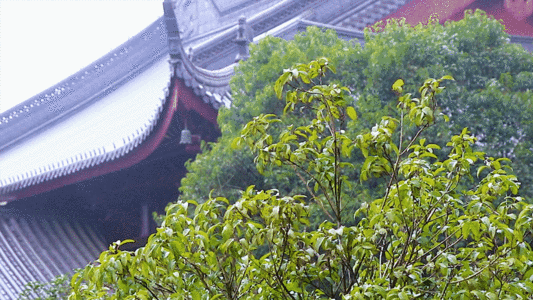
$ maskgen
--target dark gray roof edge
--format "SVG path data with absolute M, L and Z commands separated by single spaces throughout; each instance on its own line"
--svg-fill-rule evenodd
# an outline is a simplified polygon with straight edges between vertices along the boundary
M 100 58 L 84 67 L 75 73 L 69 76 L 65 79 L 45 90 L 37 94 L 6 111 L 0 114 L 0 125 L 4 124 L 1 119 L 6 116 L 13 115 L 12 112 L 25 108 L 25 105 L 31 104 L 35 100 L 40 100 L 47 97 L 45 96 L 53 96 L 58 94 L 58 90 L 65 86 L 68 86 L 76 83 L 87 77 L 95 74 L 95 66 L 99 66 L 105 64 L 115 57 L 124 53 L 124 49 L 130 48 L 130 45 L 148 34 L 155 29 L 163 24 L 162 17 L 160 17 L 136 35 L 130 38 L 125 42 L 115 48 Z M 167 34 L 163 28 L 160 33 Z M 166 35 L 165 37 L 165 43 L 166 41 Z
M 340 15 L 336 16 L 332 16 L 329 20 L 326 21 L 329 23 L 336 24 L 340 22 L 340 21 L 361 11 L 363 11 L 369 6 L 373 4 L 378 1 L 372 0 L 363 0 L 358 2 L 355 6 L 349 9 L 345 12 Z
M 0 196 L 56 178 L 60 177 L 102 164 L 103 163 L 117 159 L 127 154 L 145 141 L 158 125 L 160 116 L 163 112 L 163 107 L 168 101 L 168 91 L 166 97 L 161 99 L 161 104 L 152 119 L 146 120 L 143 126 L 122 140 L 111 145 L 105 145 L 84 153 L 79 153 L 68 158 L 46 166 L 34 169 L 25 173 L 13 176 L 0 181 Z
M 197 95 L 203 97 L 204 101 L 210 103 L 217 109 L 222 105 L 228 106 L 231 100 L 229 82 L 234 73 L 234 64 L 219 70 L 206 70 L 191 62 L 181 43 L 175 50 L 175 59 L 173 63 L 174 71 L 176 75 L 184 80 L 188 87 L 192 87 Z M 355 30 L 348 30 L 340 27 L 304 20 L 299 19 L 301 14 L 308 8 L 319 4 L 314 4 L 316 0 L 288 0 L 279 3 L 268 9 L 254 16 L 247 21 L 247 24 L 253 28 L 255 25 L 254 35 L 258 35 L 266 32 L 292 19 L 298 18 L 299 20 L 280 30 L 287 31 L 293 30 L 294 25 L 296 30 L 310 26 L 319 26 L 319 27 L 335 29 L 341 37 L 351 39 L 356 38 L 360 39 L 364 37 L 363 33 Z M 212 51 L 210 46 L 215 45 L 220 49 L 220 45 L 229 44 L 233 46 L 233 42 L 236 36 L 237 26 L 234 26 L 212 39 L 204 43 L 198 45 L 192 50 L 199 49 L 207 49 L 204 51 Z M 174 26 L 178 26 L 176 21 L 175 25 L 171 24 L 167 24 L 167 28 Z M 278 15 L 282 15 L 282 17 L 276 17 L 274 22 L 271 17 Z M 175 38 L 176 42 L 181 41 L 176 33 Z M 174 34 L 166 33 L 170 37 Z
M 184 60 L 181 64 L 173 64 L 172 63 L 175 75 L 183 80 L 187 86 L 192 88 L 195 94 L 202 98 L 205 103 L 208 103 L 218 110 L 222 106 L 230 107 L 231 103 L 231 92 L 229 82 L 234 74 L 234 69 L 235 63 L 223 69 L 213 71 L 200 68 L 197 67 L 188 60 Z
M 307 27 L 311 26 L 315 26 L 325 30 L 331 29 L 335 31 L 340 38 L 349 39 L 353 39 L 364 40 L 364 32 L 359 30 L 355 30 L 347 29 L 342 27 L 321 23 L 303 19 L 298 22 L 296 26 L 298 31 L 305 31 Z
M 10 120 L 0 125 L 0 132 L 9 134 L 0 134 L 0 149 L 4 149 L 25 137 L 38 132 L 53 123 L 69 117 L 71 112 L 86 106 L 114 90 L 168 53 L 168 37 L 163 17 L 161 17 L 141 32 L 93 63 L 54 86 L 16 106 L 11 110 L 3 114 L 8 116 Z M 0 182 L 0 195 L 5 195 L 13 191 L 68 174 L 123 156 L 138 145 L 150 134 L 157 123 L 161 109 L 168 97 L 168 86 L 167 95 L 163 100 L 154 120 L 148 120 L 140 134 L 132 134 L 120 145 L 104 146 L 84 154 L 75 156 L 42 169 L 36 170 L 9 178 Z M 212 71 L 197 67 L 186 56 L 180 41 L 180 46 L 183 59 L 181 63 L 183 73 L 181 77 L 202 99 L 217 108 L 232 103 L 228 84 L 233 74 L 234 64 L 222 69 Z M 232 42 L 236 36 L 236 25 L 234 30 L 217 35 L 206 44 L 214 45 L 222 39 Z M 109 75 L 110 64 L 124 71 L 124 73 Z M 251 19 L 258 20 L 269 16 L 264 12 Z M 301 2 L 301 0 L 289 0 L 280 4 Z M 81 81 L 84 89 L 75 89 L 70 86 L 79 86 Z M 31 115 L 31 122 L 23 119 Z M 27 125 L 21 131 L 20 125 Z M 128 66 L 135 64 L 134 69 Z M 81 104 L 79 99 L 85 100 Z M 274 8 L 284 7 L 279 5 Z
M 216 1 L 212 1 L 213 5 L 220 15 L 226 15 L 237 11 L 246 6 L 251 2 L 253 2 L 253 0 L 248 0 L 244 2 L 233 7 L 227 9 L 223 9 L 218 6 L 220 5 L 217 5 Z
M 0 257 L 0 286 L 2 299 L 16 299 L 27 283 L 33 281 L 47 281 L 60 274 L 71 273 L 73 269 L 81 267 L 93 260 L 106 246 L 100 231 L 94 226 L 74 220 L 62 221 L 7 217 L 0 217 L 0 240 L 3 242 L 0 247 L 3 253 Z
M 162 16 L 141 32 L 89 65 L 55 85 L 0 114 L 0 150 L 12 145 L 23 138 L 58 121 L 75 110 L 90 104 L 89 99 L 96 100 L 93 96 L 104 91 L 111 91 L 115 89 L 121 84 L 120 79 L 132 74 L 131 66 L 148 60 L 152 63 L 162 56 L 168 53 L 167 39 Z M 279 16 L 272 16 L 273 12 L 285 11 L 281 15 L 287 15 L 287 9 L 301 6 L 308 2 L 313 2 L 318 0 L 286 0 L 252 17 L 250 21 L 262 28 L 259 32 L 265 31 L 271 27 L 279 24 Z M 213 52 L 225 47 L 233 48 L 233 41 L 236 36 L 237 26 L 235 25 L 228 30 L 216 35 L 205 43 L 202 43 L 199 54 L 206 53 L 210 56 L 217 57 Z M 197 81 L 204 87 L 210 83 L 215 84 L 215 90 L 220 90 L 223 85 L 227 85 L 233 71 L 209 72 L 200 68 L 190 67 L 189 71 L 198 71 Z M 215 102 L 216 109 L 221 104 L 214 98 L 209 96 L 211 91 L 204 92 L 193 85 L 196 92 L 200 92 L 205 102 Z M 109 74 L 110 68 L 114 68 L 114 74 Z M 77 86 L 84 86 L 82 93 Z M 202 65 L 202 59 L 196 60 Z M 288 14 L 294 17 L 294 12 Z M 26 120 L 31 116 L 31 121 Z M 270 26 L 264 27 L 265 23 Z M 145 56 L 139 54 L 144 52 Z
M 191 87 L 198 96 L 202 97 L 204 102 L 209 103 L 217 110 L 223 104 L 230 103 L 229 82 L 234 73 L 232 65 L 219 70 L 208 70 L 197 67 L 190 61 L 189 55 L 185 52 L 182 41 L 173 2 L 166 0 L 163 2 L 165 27 L 167 32 L 170 63 L 172 74 L 183 80 L 187 86 Z M 221 34 L 222 37 L 227 38 L 226 34 Z
M 247 19 L 247 23 L 253 30 L 254 36 L 262 34 L 296 17 L 302 13 L 307 9 L 317 5 L 321 0 L 286 0 L 276 4 L 269 8 Z M 215 60 L 231 51 L 236 52 L 236 46 L 234 42 L 237 32 L 237 24 L 214 38 L 207 41 L 195 47 L 192 61 L 196 66 L 205 67 L 212 63 Z
M 231 27 L 209 40 L 196 46 L 193 50 L 194 54 L 194 58 L 190 58 L 188 53 L 184 49 L 183 44 L 179 34 L 178 24 L 175 15 L 175 11 L 170 9 L 170 3 L 165 5 L 169 5 L 165 12 L 167 20 L 166 28 L 172 32 L 167 32 L 171 46 L 169 46 L 171 55 L 171 62 L 173 67 L 173 71 L 177 76 L 185 81 L 186 85 L 194 89 L 195 93 L 199 96 L 203 98 L 204 102 L 210 103 L 216 109 L 223 105 L 228 106 L 231 100 L 229 82 L 234 74 L 233 65 L 217 70 L 208 70 L 197 66 L 203 64 L 210 59 L 219 57 L 221 53 L 230 51 L 236 47 L 234 43 L 237 33 L 237 25 Z M 254 36 L 263 33 L 283 23 L 296 17 L 317 0 L 285 0 L 274 5 L 270 8 L 255 15 L 248 19 L 247 23 L 254 31 Z
M 525 43 L 529 44 L 533 44 L 533 37 L 527 36 L 514 35 L 510 35 L 510 39 L 511 43 L 519 43 L 523 44 Z

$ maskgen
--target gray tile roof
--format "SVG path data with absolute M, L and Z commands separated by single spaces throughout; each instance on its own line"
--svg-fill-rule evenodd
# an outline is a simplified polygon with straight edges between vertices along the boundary
M 356 6 L 327 23 L 329 24 L 348 29 L 358 30 L 362 30 L 367 26 L 371 25 L 395 11 L 400 7 L 401 7 L 411 0 L 367 0 L 365 1 L 360 1 L 359 5 Z
M 39 217 L 0 212 L 0 299 L 5 300 L 16 299 L 17 295 L 23 290 L 26 283 L 33 281 L 47 282 L 57 275 L 71 273 L 73 269 L 83 267 L 98 256 L 106 247 L 102 237 L 99 233 L 98 229 L 82 221 L 55 217 Z

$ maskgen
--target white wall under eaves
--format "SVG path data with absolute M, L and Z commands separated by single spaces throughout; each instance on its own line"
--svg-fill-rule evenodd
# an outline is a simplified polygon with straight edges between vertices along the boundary
M 3 152 L 0 162 L 0 194 L 4 193 L 21 184 L 25 186 L 44 181 L 61 174 L 78 171 L 87 167 L 117 158 L 125 154 L 135 147 L 149 135 L 158 121 L 164 102 L 165 94 L 170 78 L 169 66 L 166 56 L 141 73 L 127 81 L 116 90 L 65 120 L 52 126 L 41 133 L 27 138 L 19 144 Z

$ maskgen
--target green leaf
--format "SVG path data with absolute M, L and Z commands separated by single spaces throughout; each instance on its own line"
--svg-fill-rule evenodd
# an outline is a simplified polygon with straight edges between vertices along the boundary
M 477 173 L 477 177 L 479 178 L 481 173 L 485 170 L 488 169 L 488 166 L 482 166 L 478 168 Z
M 400 94 L 403 92 L 403 88 L 404 82 L 402 79 L 397 79 L 392 86 L 392 89 L 396 92 Z
M 446 80 L 444 79 L 451 80 L 456 80 L 450 75 L 446 75 L 440 78 L 443 80 Z
M 410 299 L 410 298 L 407 293 L 406 293 L 402 291 L 403 292 L 398 293 L 398 295 L 399 299 L 403 300 L 407 300 Z
M 357 114 L 354 108 L 350 106 L 346 108 L 346 111 L 349 117 L 353 120 L 357 120 Z
M 287 83 L 291 74 L 291 73 L 287 71 L 288 72 L 284 72 L 275 83 L 274 86 L 274 88 L 277 98 L 280 99 L 282 98 L 282 94 L 284 85 Z

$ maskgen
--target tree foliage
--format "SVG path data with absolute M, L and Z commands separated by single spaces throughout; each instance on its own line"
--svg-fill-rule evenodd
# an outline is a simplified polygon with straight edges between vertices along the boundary
M 437 101 L 444 93 L 443 83 L 454 79 L 450 76 L 425 80 L 419 90 L 420 98 L 404 92 L 404 80 L 396 80 L 392 86 L 398 100 L 395 110 L 398 117 L 385 116 L 370 129 L 353 134 L 343 128 L 347 118 L 359 123 L 357 111 L 349 104 L 352 98 L 349 89 L 334 83 L 323 83 L 326 74 L 334 70 L 327 59 L 321 58 L 306 64 L 300 64 L 284 71 L 274 85 L 274 93 L 285 98 L 286 113 L 295 113 L 296 104 L 303 105 L 311 117 L 306 124 L 286 126 L 276 114 L 260 114 L 249 121 L 234 142 L 235 147 L 249 146 L 259 167 L 289 166 L 311 191 L 312 198 L 305 200 L 303 196 L 283 194 L 280 190 L 258 190 L 253 185 L 245 189 L 234 203 L 223 197 L 211 197 L 203 203 L 181 200 L 168 206 L 162 226 L 149 239 L 146 246 L 133 252 L 120 251 L 120 242 L 113 245 L 100 258 L 73 277 L 71 299 L 378 299 L 386 298 L 405 299 L 528 299 L 533 295 L 532 208 L 517 195 L 519 183 L 514 175 L 508 173 L 507 159 L 490 157 L 471 148 L 477 139 L 465 128 L 447 142 L 445 159 L 434 154 L 442 147 L 421 137 L 424 132 L 445 118 L 439 113 Z M 364 158 L 360 180 L 376 177 L 385 177 L 386 185 L 381 197 L 363 205 L 347 217 L 342 212 L 351 200 L 341 187 L 353 183 L 349 170 L 358 167 L 349 160 L 357 147 Z M 323 222 L 315 229 L 309 228 L 310 202 L 317 203 L 332 220 Z M 360 221 L 350 225 L 355 217 Z
M 256 170 L 253 157 L 247 149 L 235 149 L 230 146 L 235 137 L 239 136 L 240 128 L 260 113 L 280 115 L 281 123 L 274 125 L 272 129 L 278 132 L 291 123 L 297 126 L 309 121 L 311 117 L 299 102 L 295 107 L 299 114 L 283 114 L 284 105 L 277 100 L 273 84 L 281 74 L 280 66 L 288 66 L 308 61 L 322 56 L 329 57 L 338 70 L 336 74 L 324 79 L 324 83 L 334 82 L 354 90 L 351 104 L 360 116 L 358 122 L 347 121 L 345 130 L 354 134 L 379 122 L 384 115 L 397 117 L 390 84 L 400 77 L 404 80 L 403 90 L 419 97 L 418 84 L 428 78 L 439 78 L 450 73 L 456 80 L 444 83 L 447 88 L 439 99 L 439 107 L 452 118 L 450 123 L 438 124 L 423 133 L 424 137 L 438 138 L 435 142 L 444 146 L 453 134 L 467 127 L 474 132 L 477 139 L 473 147 L 490 155 L 509 158 L 514 161 L 513 168 L 524 184 L 521 194 L 532 196 L 533 171 L 533 130 L 531 126 L 533 79 L 533 56 L 521 47 L 510 43 L 501 23 L 488 17 L 481 11 L 467 11 L 463 20 L 441 24 L 434 18 L 425 25 L 411 26 L 400 20 L 392 20 L 385 25 L 376 27 L 374 33 L 366 30 L 364 48 L 358 42 L 339 39 L 334 32 L 311 27 L 291 41 L 270 37 L 251 47 L 251 57 L 236 68 L 236 76 L 232 79 L 233 103 L 231 109 L 220 109 L 218 121 L 223 135 L 218 141 L 204 148 L 204 152 L 188 165 L 188 173 L 182 182 L 181 193 L 187 199 L 205 200 L 212 190 L 214 196 L 223 195 L 234 201 L 239 198 L 239 191 L 253 184 L 259 189 L 275 188 L 288 194 L 302 194 L 312 197 L 289 167 L 273 169 L 266 167 L 262 175 Z M 386 182 L 372 179 L 366 182 L 354 184 L 352 197 L 355 207 L 378 196 L 378 191 L 382 191 Z M 365 157 L 355 152 L 350 161 L 360 167 Z M 445 157 L 445 151 L 436 151 L 437 155 Z M 353 176 L 360 176 L 356 168 Z
M 280 66 L 290 66 L 298 62 L 311 60 L 321 56 L 330 57 L 334 65 L 343 65 L 347 56 L 345 52 L 353 53 L 361 49 L 358 43 L 350 42 L 339 39 L 333 31 L 322 32 L 317 28 L 311 28 L 304 34 L 296 35 L 293 41 L 288 41 L 278 38 L 268 36 L 259 43 L 250 45 L 252 56 L 245 62 L 241 62 L 236 69 L 236 74 L 231 81 L 232 93 L 232 107 L 228 109 L 220 108 L 218 117 L 218 121 L 222 134 L 217 143 L 206 145 L 203 152 L 187 165 L 188 172 L 181 185 L 181 191 L 184 197 L 191 199 L 205 199 L 211 191 L 216 195 L 223 195 L 234 201 L 240 196 L 239 191 L 246 189 L 250 185 L 254 185 L 260 189 L 266 189 L 274 187 L 294 194 L 305 193 L 305 188 L 299 183 L 299 179 L 292 176 L 292 170 L 281 168 L 274 170 L 265 169 L 262 175 L 257 171 L 251 152 L 246 149 L 236 149 L 230 146 L 235 137 L 239 136 L 243 125 L 261 113 L 272 113 L 281 115 L 284 105 L 277 98 L 274 92 L 272 84 L 280 75 Z M 285 124 L 293 124 L 306 122 L 305 115 L 287 115 L 282 118 Z
M 71 292 L 70 282 L 71 278 L 70 274 L 65 274 L 54 277 L 50 282 L 40 282 L 36 281 L 27 283 L 24 290 L 19 294 L 17 300 L 57 300 L 66 299 Z

